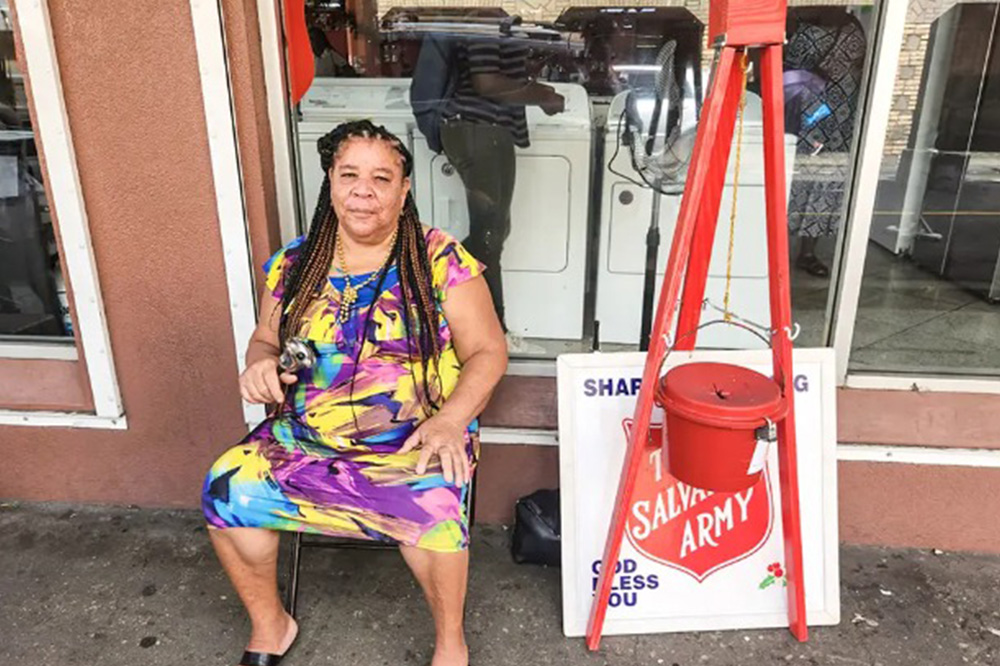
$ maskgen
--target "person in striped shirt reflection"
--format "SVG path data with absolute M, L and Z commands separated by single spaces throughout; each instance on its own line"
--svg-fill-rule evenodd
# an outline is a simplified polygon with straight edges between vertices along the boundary
M 507 336 L 509 351 L 516 353 L 530 353 L 543 350 L 509 331 L 506 324 L 501 268 L 503 247 L 511 229 L 511 204 L 516 178 L 515 147 L 528 148 L 530 140 L 525 111 L 526 106 L 537 106 L 548 115 L 564 112 L 565 100 L 550 86 L 533 80 L 528 76 L 527 61 L 530 50 L 527 40 L 507 35 L 486 37 L 478 36 L 463 41 L 455 46 L 454 65 L 459 70 L 456 87 L 443 112 L 444 121 L 440 131 L 444 152 L 462 180 L 466 191 L 470 223 L 469 236 L 462 243 L 487 266 L 485 276 L 499 318 Z

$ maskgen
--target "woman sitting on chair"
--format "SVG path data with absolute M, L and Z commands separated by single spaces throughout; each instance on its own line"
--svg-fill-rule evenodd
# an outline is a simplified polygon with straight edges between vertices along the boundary
M 443 231 L 422 226 L 410 190 L 411 156 L 397 137 L 365 120 L 341 125 L 318 142 L 325 178 L 309 233 L 280 250 L 265 266 L 267 291 L 260 305 L 260 321 L 250 342 L 240 383 L 243 398 L 252 403 L 280 403 L 276 412 L 215 462 L 204 483 L 203 506 L 215 550 L 250 616 L 253 630 L 241 665 L 276 665 L 297 637 L 298 625 L 284 610 L 277 590 L 278 529 L 396 543 L 425 593 L 437 629 L 433 666 L 465 666 L 469 660 L 462 626 L 468 567 L 468 519 L 464 501 L 478 456 L 477 417 L 507 367 L 506 345 L 479 263 L 458 242 Z M 293 374 L 279 367 L 280 351 L 292 340 L 303 341 L 314 355 L 314 364 Z

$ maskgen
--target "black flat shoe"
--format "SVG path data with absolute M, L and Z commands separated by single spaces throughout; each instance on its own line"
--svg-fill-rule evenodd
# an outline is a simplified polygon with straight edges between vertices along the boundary
M 297 642 L 299 628 L 293 617 L 291 618 L 296 630 L 291 642 L 282 654 L 276 654 L 245 650 L 237 666 L 278 666 L 284 657 L 289 654 Z
M 252 651 L 248 650 L 244 652 L 238 666 L 278 666 L 282 660 L 292 649 L 297 641 L 297 632 L 295 637 L 284 653 L 279 655 L 275 654 Z
M 285 655 L 278 655 L 253 651 L 245 651 L 239 663 L 239 666 L 278 666 Z
M 807 255 L 798 258 L 796 262 L 796 266 L 811 275 L 817 277 L 827 277 L 831 274 L 828 267 L 820 261 L 816 255 Z

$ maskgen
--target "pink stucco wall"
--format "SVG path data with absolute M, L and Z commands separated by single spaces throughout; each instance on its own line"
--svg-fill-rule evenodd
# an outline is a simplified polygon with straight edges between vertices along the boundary
M 65 95 L 118 374 L 129 425 L 126 431 L 0 427 L 0 446 L 5 464 L 0 467 L 0 494 L 7 497 L 184 506 L 195 505 L 201 477 L 214 454 L 243 430 L 236 380 L 236 368 L 199 77 L 188 1 L 172 0 L 144 5 L 142 11 L 124 11 L 120 4 L 69 0 L 49 5 Z
M 214 456 L 243 434 L 227 294 L 195 49 L 187 0 L 169 0 L 144 6 L 143 12 L 125 11 L 118 4 L 69 0 L 49 5 L 115 360 L 129 425 L 125 431 L 0 427 L 0 498 L 196 507 L 201 478 Z M 1000 515 L 1000 470 L 843 462 L 840 471 L 841 538 L 852 542 L 1000 551 L 1000 533 L 992 516 Z M 910 445 L 1000 448 L 1000 396 L 896 392 L 840 391 L 840 441 Z M 226 26 L 253 258 L 257 265 L 278 243 L 273 167 L 254 0 L 225 0 Z M 514 499 L 532 490 L 558 484 L 558 451 L 553 448 L 493 445 L 485 447 L 479 482 L 479 519 L 489 522 L 510 520 Z M 10 365 L 0 364 L 0 405 L 17 408 L 88 404 L 89 396 L 79 385 L 81 365 Z M 483 421 L 495 425 L 556 428 L 555 383 L 552 379 L 507 378 Z

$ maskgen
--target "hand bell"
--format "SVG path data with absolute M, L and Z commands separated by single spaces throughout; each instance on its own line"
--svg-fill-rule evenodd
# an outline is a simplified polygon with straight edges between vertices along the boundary
M 296 373 L 301 369 L 314 367 L 316 356 L 314 351 L 307 341 L 300 338 L 292 338 L 285 343 L 284 348 L 279 358 L 279 366 L 283 372 Z

